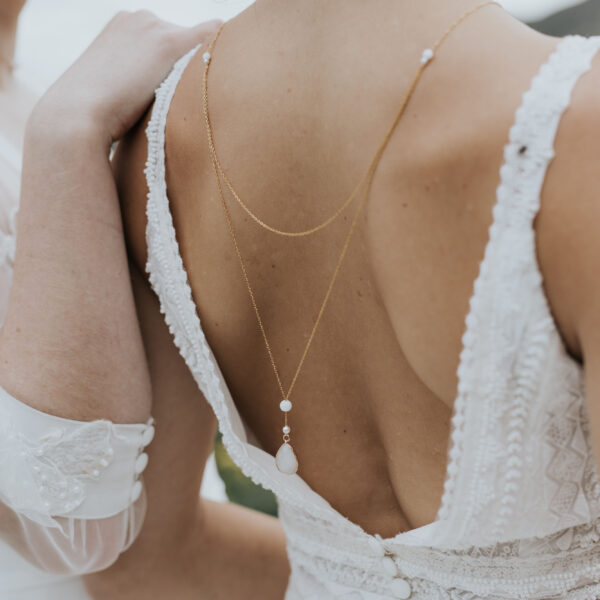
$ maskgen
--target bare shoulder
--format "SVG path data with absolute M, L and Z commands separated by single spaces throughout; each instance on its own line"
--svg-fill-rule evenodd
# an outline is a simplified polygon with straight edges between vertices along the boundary
M 574 91 L 570 106 L 564 115 L 558 131 L 555 146 L 556 156 L 549 169 L 542 196 L 541 209 L 536 222 L 538 255 L 548 297 L 559 328 L 572 355 L 584 361 L 592 354 L 600 352 L 600 169 L 600 56 L 596 56 L 590 71 L 581 78 Z

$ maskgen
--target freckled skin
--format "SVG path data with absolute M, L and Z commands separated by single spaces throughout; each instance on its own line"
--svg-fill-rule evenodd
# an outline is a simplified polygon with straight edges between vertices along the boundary
M 558 42 L 520 24 L 497 7 L 488 7 L 468 20 L 443 46 L 422 79 L 379 165 L 369 200 L 293 397 L 291 442 L 300 462 L 299 474 L 340 512 L 370 532 L 387 536 L 432 522 L 438 510 L 444 479 L 451 412 L 458 384 L 456 375 L 466 314 L 487 239 L 505 142 L 524 91 Z M 326 219 L 348 196 L 367 167 L 415 73 L 423 48 L 431 45 L 454 19 L 475 2 L 424 3 L 418 7 L 377 0 L 377 6 L 345 3 L 346 18 L 340 19 L 341 4 L 302 5 L 297 18 L 288 19 L 286 5 L 262 1 L 227 25 L 213 54 L 210 72 L 209 103 L 218 154 L 238 193 L 263 220 L 287 231 L 308 228 Z M 167 127 L 168 187 L 179 243 L 206 334 L 242 416 L 265 449 L 274 455 L 281 443 L 281 400 L 226 228 L 207 151 L 201 105 L 202 58 L 194 57 L 176 92 Z M 251 223 L 228 193 L 234 225 L 284 384 L 291 380 L 342 245 L 354 207 L 323 232 L 297 241 L 272 235 Z M 578 350 L 571 308 L 554 282 L 564 277 L 547 259 L 545 243 L 555 224 L 539 230 L 541 262 L 561 330 L 574 355 Z M 144 183 L 128 183 L 124 211 L 134 257 L 143 266 Z M 145 142 L 141 129 L 126 150 L 125 172 L 142 168 Z M 564 192 L 563 184 L 555 180 L 547 197 Z M 558 141 L 570 149 L 568 133 Z

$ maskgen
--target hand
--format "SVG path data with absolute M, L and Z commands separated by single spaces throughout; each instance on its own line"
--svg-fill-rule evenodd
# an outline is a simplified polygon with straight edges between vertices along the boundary
M 29 125 L 50 135 L 63 137 L 82 130 L 99 138 L 106 146 L 122 137 L 139 119 L 152 101 L 155 89 L 166 76 L 176 60 L 192 48 L 206 40 L 220 26 L 220 21 L 211 21 L 192 28 L 185 28 L 165 23 L 146 10 L 133 13 L 122 12 L 116 15 L 84 53 L 50 89 L 37 105 Z

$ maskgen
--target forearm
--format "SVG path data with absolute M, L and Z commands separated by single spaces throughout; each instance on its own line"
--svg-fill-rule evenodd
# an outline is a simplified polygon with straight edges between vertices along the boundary
M 179 600 L 206 598 L 221 598 L 220 594 L 230 591 L 228 598 L 282 598 L 287 571 L 283 532 L 275 519 L 232 505 L 216 505 L 201 499 L 199 494 L 205 465 L 213 446 L 216 430 L 215 416 L 174 343 L 155 296 L 141 272 L 134 266 L 132 272 L 133 289 L 152 382 L 153 414 L 156 420 L 156 435 L 148 451 L 150 460 L 144 475 L 148 506 L 145 522 L 139 537 L 110 569 L 85 577 L 91 596 L 96 600 L 126 600 L 175 598 Z M 250 595 L 238 594 L 239 590 L 252 585 L 259 586 L 259 593 Z
M 50 114 L 38 111 L 29 124 L 26 138 L 14 279 L 5 326 L 0 337 L 0 383 L 11 393 L 35 408 L 70 418 L 85 420 L 102 417 L 124 422 L 145 421 L 149 413 L 149 379 L 132 295 L 117 195 L 108 157 L 107 142 L 90 131 L 84 123 L 58 130 Z
M 200 499 L 197 519 L 178 532 L 170 532 L 152 545 L 138 546 L 129 551 L 110 569 L 86 577 L 88 589 L 94 600 L 137 600 L 142 597 L 148 600 L 162 600 L 169 597 L 185 600 L 209 599 L 214 600 L 244 600 L 248 598 L 259 598 L 263 600 L 281 600 L 284 596 L 289 574 L 283 531 L 277 519 L 230 503 L 221 504 Z
M 198 568 L 200 572 L 201 588 L 204 592 L 203 598 L 228 598 L 232 599 L 255 598 L 281 600 L 284 596 L 289 574 L 289 567 L 286 553 L 284 533 L 278 520 L 234 504 L 219 504 L 205 501 L 203 534 L 200 542 L 211 559 L 199 562 Z

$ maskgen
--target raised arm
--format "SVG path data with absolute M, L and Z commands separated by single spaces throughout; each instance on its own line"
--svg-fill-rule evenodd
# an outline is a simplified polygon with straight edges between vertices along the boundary
M 120 422 L 146 420 L 150 411 L 149 380 L 130 285 L 118 199 L 109 161 L 109 146 L 134 125 L 152 99 L 153 88 L 168 71 L 177 56 L 203 38 L 206 30 L 181 31 L 146 14 L 119 14 L 79 60 L 38 103 L 29 122 L 26 136 L 14 279 L 5 325 L 0 340 L 0 381 L 4 387 L 34 408 L 77 419 L 107 418 Z
M 156 298 L 141 274 L 133 269 L 133 285 L 153 387 L 153 414 L 156 420 L 156 436 L 148 451 L 150 459 L 145 475 L 148 507 L 145 522 L 138 539 L 111 568 L 85 577 L 88 589 L 94 599 L 128 600 L 176 598 L 180 600 L 196 600 L 200 598 L 255 598 L 281 600 L 289 577 L 283 532 L 276 519 L 229 503 L 221 504 L 202 499 L 199 494 L 204 467 L 212 448 L 216 427 L 215 417 L 174 345 L 159 309 Z
M 260 598 L 264 600 L 280 600 L 284 595 L 289 573 L 283 531 L 276 519 L 235 505 L 214 503 L 199 497 L 203 469 L 212 448 L 216 425 L 213 414 L 176 347 L 160 312 L 158 303 L 143 274 L 146 261 L 145 214 L 147 188 L 143 170 L 147 156 L 147 142 L 145 132 L 148 116 L 118 149 L 114 162 L 130 254 L 135 265 L 133 286 L 150 373 L 153 395 L 153 414 L 156 420 L 156 437 L 149 450 L 150 460 L 146 476 L 148 511 L 143 529 L 136 543 L 109 570 L 86 577 L 88 588 L 96 599 L 126 600 L 176 598 L 180 600 L 203 598 Z
M 140 455 L 152 437 L 150 381 L 131 288 L 116 190 L 109 162 L 109 146 L 135 124 L 151 101 L 154 90 L 177 57 L 201 41 L 214 25 L 185 30 L 166 24 L 146 13 L 118 15 L 73 67 L 51 89 L 35 108 L 27 129 L 14 280 L 5 323 L 0 339 L 0 536 L 36 565 L 49 571 L 79 573 L 107 567 L 135 539 L 143 518 L 144 501 L 140 476 L 144 460 Z

